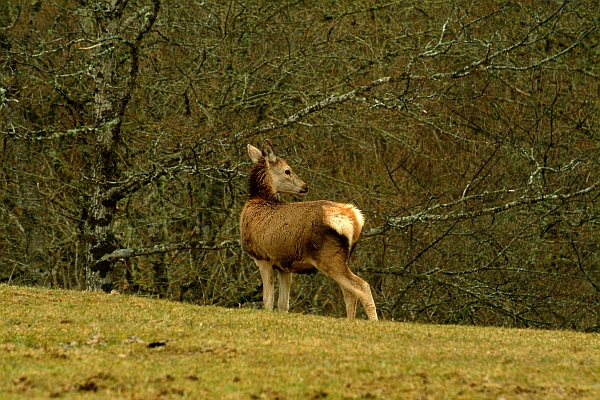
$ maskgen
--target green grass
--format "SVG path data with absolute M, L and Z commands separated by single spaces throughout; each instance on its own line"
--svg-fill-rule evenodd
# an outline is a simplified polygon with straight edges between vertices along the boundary
M 600 398 L 600 343 L 598 335 L 573 332 L 409 324 L 383 321 L 375 323 L 297 314 L 280 314 L 256 310 L 203 307 L 166 301 L 107 294 L 25 288 L 0 285 L 0 398 L 124 398 L 141 399 L 168 398 L 211 399 L 430 398 L 551 399 Z

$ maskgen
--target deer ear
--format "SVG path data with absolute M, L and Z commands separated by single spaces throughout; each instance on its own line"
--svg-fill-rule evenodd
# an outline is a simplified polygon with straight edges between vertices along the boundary
M 255 163 L 257 163 L 263 156 L 260 150 L 250 144 L 247 145 L 248 154 L 251 160 Z
M 269 140 L 265 140 L 263 144 L 262 151 L 262 155 L 265 159 L 267 162 L 271 164 L 276 162 L 277 158 L 274 152 L 274 149 L 272 145 Z

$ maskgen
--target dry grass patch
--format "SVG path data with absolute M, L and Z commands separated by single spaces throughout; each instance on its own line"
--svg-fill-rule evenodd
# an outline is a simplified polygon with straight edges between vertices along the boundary
M 295 314 L 280 314 L 254 310 L 207 307 L 119 295 L 24 288 L 0 285 L 0 373 L 0 398 L 130 398 L 134 399 L 183 398 L 267 399 L 388 398 L 593 399 L 600 398 L 600 360 L 598 335 L 572 332 L 407 324 L 381 321 L 377 323 Z

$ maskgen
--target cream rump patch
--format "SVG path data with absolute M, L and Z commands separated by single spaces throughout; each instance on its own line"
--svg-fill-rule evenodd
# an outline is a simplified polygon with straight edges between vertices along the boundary
M 339 234 L 346 237 L 348 240 L 351 247 L 354 244 L 360 233 L 364 224 L 364 218 L 360 210 L 351 204 L 333 203 L 332 205 L 324 206 L 325 218 L 325 223 L 332 228 Z

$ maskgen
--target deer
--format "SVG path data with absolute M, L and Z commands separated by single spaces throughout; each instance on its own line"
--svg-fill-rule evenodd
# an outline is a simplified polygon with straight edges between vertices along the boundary
M 263 303 L 266 310 L 272 311 L 274 303 L 274 276 L 277 271 L 279 285 L 278 312 L 288 312 L 292 275 L 320 271 L 334 280 L 341 288 L 346 308 L 347 318 L 355 319 L 358 299 L 362 304 L 369 320 L 378 320 L 377 312 L 369 284 L 350 270 L 349 265 L 350 257 L 360 236 L 365 220 L 360 210 L 353 205 L 325 200 L 297 202 L 284 202 L 277 194 L 305 195 L 309 189 L 308 185 L 296 175 L 285 160 L 276 156 L 270 140 L 265 140 L 261 150 L 248 143 L 247 147 L 248 155 L 254 164 L 248 176 L 249 186 L 249 195 L 240 217 L 240 232 L 242 249 L 254 260 L 259 270 L 263 284 Z

